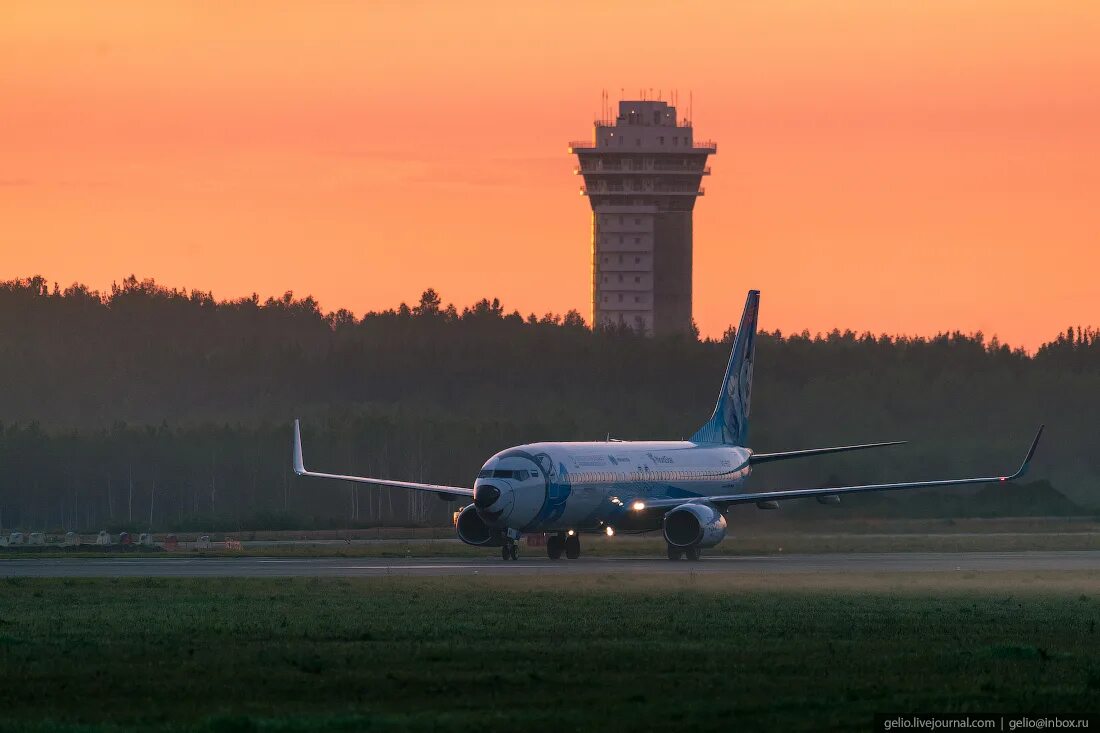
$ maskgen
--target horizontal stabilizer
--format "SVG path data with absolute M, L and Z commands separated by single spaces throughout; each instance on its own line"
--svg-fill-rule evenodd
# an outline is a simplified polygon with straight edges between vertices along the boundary
M 781 452 L 752 454 L 749 459 L 750 464 L 755 465 L 771 462 L 835 453 L 854 451 L 905 444 L 908 441 L 891 441 L 862 444 Z

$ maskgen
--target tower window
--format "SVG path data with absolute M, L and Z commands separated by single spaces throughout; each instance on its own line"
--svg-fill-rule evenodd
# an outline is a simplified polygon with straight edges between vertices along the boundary
M 634 280 L 636 284 L 641 282 L 641 280 L 640 276 L 635 276 Z
M 636 225 L 640 225 L 641 223 L 641 219 L 640 217 L 636 217 L 634 220 L 634 222 Z
M 634 239 L 634 243 L 636 244 L 640 244 L 641 238 L 639 237 L 635 237 Z
M 642 257 L 638 256 L 636 257 L 635 258 L 635 264 L 640 264 L 641 262 L 641 258 Z
M 623 276 L 621 272 L 618 276 L 618 281 L 621 282 L 623 281 Z
M 619 292 L 618 297 L 619 302 L 623 302 L 624 298 L 623 294 Z
M 640 298 L 639 296 L 635 296 L 634 301 L 636 303 L 640 303 Z
M 623 256 L 619 254 L 618 259 L 619 264 L 622 264 L 623 262 Z

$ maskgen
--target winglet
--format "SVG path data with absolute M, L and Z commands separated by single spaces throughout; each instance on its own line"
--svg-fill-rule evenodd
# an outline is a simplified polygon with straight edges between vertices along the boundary
M 295 419 L 293 425 L 292 467 L 295 473 L 299 475 L 306 475 L 306 470 L 304 465 L 303 452 L 300 431 L 300 421 Z
M 1001 477 L 1001 481 L 1008 481 L 1017 479 L 1024 476 L 1034 455 L 1045 425 L 1040 425 L 1038 430 L 1027 454 L 1022 464 L 1017 472 L 1011 476 L 1005 477 Z

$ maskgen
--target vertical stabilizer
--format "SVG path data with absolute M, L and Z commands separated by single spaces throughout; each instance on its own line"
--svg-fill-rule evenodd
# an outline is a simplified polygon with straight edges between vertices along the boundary
M 692 437 L 693 442 L 718 443 L 744 446 L 747 440 L 756 331 L 760 297 L 760 291 L 751 290 L 748 294 L 744 311 L 737 330 L 731 354 L 717 403 L 712 417 Z

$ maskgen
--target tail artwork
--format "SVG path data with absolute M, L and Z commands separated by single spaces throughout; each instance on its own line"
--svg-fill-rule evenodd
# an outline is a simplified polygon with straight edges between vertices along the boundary
M 756 330 L 760 298 L 760 290 L 750 290 L 748 295 L 717 403 L 713 415 L 690 439 L 697 443 L 712 443 L 745 446 L 748 436 L 751 392 Z

